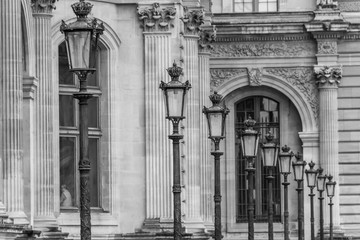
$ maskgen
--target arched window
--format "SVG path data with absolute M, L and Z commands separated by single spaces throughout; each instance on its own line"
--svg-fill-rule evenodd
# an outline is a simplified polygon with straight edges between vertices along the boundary
M 247 174 L 245 170 L 247 166 L 247 162 L 242 156 L 240 144 L 240 138 L 241 130 L 245 128 L 243 121 L 250 116 L 258 122 L 254 128 L 261 132 L 260 143 L 265 141 L 265 135 L 270 130 L 274 135 L 274 141 L 280 142 L 279 103 L 269 98 L 258 96 L 243 99 L 235 104 L 235 130 L 237 134 L 237 138 L 235 142 L 237 172 L 237 182 L 236 186 L 237 190 L 237 222 L 247 222 L 247 191 L 248 185 Z M 256 171 L 254 177 L 255 186 L 254 188 L 255 210 L 255 222 L 266 222 L 268 214 L 268 200 L 267 196 L 268 188 L 266 177 L 268 175 L 268 171 L 262 165 L 261 155 L 259 151 L 255 164 Z M 281 222 L 281 195 L 280 174 L 277 166 L 274 172 L 275 179 L 273 185 L 274 207 L 274 222 Z
M 278 0 L 234 0 L 234 12 L 274 12 L 278 11 Z
M 79 159 L 79 117 L 78 100 L 73 98 L 73 94 L 79 92 L 79 82 L 76 76 L 69 71 L 65 42 L 58 46 L 59 78 L 59 125 L 60 175 L 60 182 L 61 190 L 60 205 L 61 209 L 69 209 L 78 207 L 80 198 L 79 194 L 80 190 L 78 165 Z M 88 130 L 89 142 L 89 158 L 91 162 L 90 183 L 91 207 L 100 207 L 99 184 L 100 179 L 99 174 L 99 166 L 98 161 L 100 153 L 100 142 L 102 134 L 101 128 L 100 107 L 100 99 L 102 94 L 100 80 L 101 70 L 98 65 L 96 73 L 88 75 L 88 92 L 92 93 L 93 97 L 88 102 L 88 120 L 89 126 Z

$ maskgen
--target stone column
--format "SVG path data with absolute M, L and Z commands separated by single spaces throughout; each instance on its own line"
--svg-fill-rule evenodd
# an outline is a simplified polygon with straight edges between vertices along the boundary
M 1 56 L 0 60 L 1 88 L 0 92 L 2 100 L 1 101 L 1 161 L 2 174 L 1 199 L 5 205 L 10 218 L 13 218 L 15 224 L 28 224 L 27 218 L 24 212 L 23 175 L 23 152 L 22 131 L 23 117 L 22 113 L 23 105 L 22 79 L 23 75 L 22 54 L 22 40 L 21 17 L 21 0 L 2 0 L 0 3 L 0 23 L 2 28 L 7 30 L 3 33 L 0 39 L 0 46 Z
M 34 161 L 34 179 L 35 193 L 34 226 L 38 227 L 56 225 L 56 220 L 54 214 L 54 191 L 54 160 L 55 162 L 54 153 L 53 122 L 54 122 L 52 109 L 54 104 L 52 96 L 57 93 L 53 93 L 53 84 L 51 76 L 52 71 L 51 46 L 51 23 L 52 11 L 55 7 L 55 0 L 37 0 L 32 2 L 32 8 L 34 20 L 35 37 L 36 67 L 36 75 L 39 81 L 37 95 L 35 101 L 36 118 L 35 135 L 36 148 Z
M 142 21 L 144 32 L 144 50 L 145 54 L 144 58 L 145 66 L 144 78 L 145 84 L 146 133 L 146 218 L 144 224 L 144 228 L 148 230 L 160 231 L 162 229 L 172 229 L 173 225 L 172 182 L 172 152 L 171 141 L 168 137 L 172 130 L 169 121 L 165 119 L 165 110 L 163 101 L 162 92 L 159 88 L 160 81 L 168 82 L 170 79 L 166 69 L 172 66 L 171 47 L 171 25 L 176 13 L 176 9 L 172 7 L 161 8 L 159 4 L 156 3 L 151 6 L 145 5 L 139 5 L 138 10 L 139 19 Z
M 342 71 L 341 67 L 337 66 L 330 67 L 326 66 L 315 66 L 315 73 L 317 80 L 319 91 L 319 99 L 320 111 L 319 116 L 320 160 L 320 165 L 324 170 L 324 174 L 331 175 L 335 178 L 332 178 L 339 183 L 339 162 L 338 143 L 339 139 L 338 128 L 338 104 L 337 100 L 338 96 L 338 85 L 342 76 Z M 340 210 L 339 187 L 337 184 L 334 198 L 333 199 L 334 204 L 333 207 L 333 221 L 335 228 L 340 228 Z M 324 219 L 325 225 L 329 223 L 329 211 L 324 211 L 325 214 Z M 327 202 L 328 198 L 326 197 L 325 206 L 328 207 Z
M 184 178 L 185 192 L 184 197 L 185 201 L 184 208 L 184 224 L 187 232 L 195 232 L 205 228 L 201 214 L 201 163 L 200 161 L 202 154 L 200 146 L 204 143 L 199 140 L 204 138 L 200 134 L 202 127 L 200 123 L 203 119 L 202 107 L 199 103 L 203 103 L 202 94 L 202 89 L 200 88 L 199 73 L 199 66 L 198 43 L 200 26 L 203 22 L 203 11 L 198 9 L 190 10 L 186 7 L 184 7 L 184 16 L 180 19 L 184 22 L 183 39 L 184 79 L 189 80 L 193 88 L 188 92 L 188 101 L 186 105 L 186 118 L 183 122 L 184 128 L 184 134 L 185 144 L 184 155 L 185 155 L 183 167 L 185 171 Z
M 212 177 L 214 170 L 214 165 L 213 160 L 210 154 L 211 148 L 211 142 L 208 137 L 208 128 L 205 115 L 203 113 L 200 120 L 200 139 L 199 137 L 200 145 L 200 188 L 201 204 L 200 213 L 205 225 L 207 229 L 213 229 L 214 227 L 213 221 L 214 211 L 213 197 L 214 193 L 213 179 Z M 209 100 L 210 90 L 210 43 L 214 41 L 216 32 L 214 28 L 211 30 L 202 30 L 199 35 L 200 36 L 199 43 L 199 87 L 200 91 L 199 98 L 199 106 L 211 106 L 211 101 Z

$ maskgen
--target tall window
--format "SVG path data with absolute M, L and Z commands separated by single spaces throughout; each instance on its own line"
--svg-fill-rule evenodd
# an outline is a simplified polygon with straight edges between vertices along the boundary
M 59 47 L 59 115 L 60 137 L 59 141 L 60 153 L 60 180 L 61 188 L 60 205 L 62 209 L 67 209 L 78 208 L 80 199 L 79 194 L 80 190 L 78 165 L 80 152 L 79 151 L 79 117 L 78 100 L 73 98 L 73 94 L 79 91 L 79 82 L 77 78 L 73 73 L 69 72 L 68 62 L 65 43 L 63 42 Z M 89 126 L 88 130 L 89 140 L 89 158 L 91 162 L 90 183 L 91 207 L 100 207 L 98 166 L 100 140 L 101 134 L 100 109 L 100 102 L 101 90 L 98 76 L 100 70 L 98 67 L 96 73 L 88 75 L 88 91 L 95 96 L 88 101 L 88 118 Z
M 240 138 L 241 130 L 245 128 L 243 123 L 250 115 L 257 123 L 255 129 L 261 132 L 260 142 L 266 142 L 265 137 L 266 133 L 270 130 L 274 135 L 274 141 L 279 142 L 279 104 L 275 101 L 271 99 L 263 97 L 250 97 L 235 104 L 236 113 L 235 120 L 236 118 L 235 130 L 237 134 L 236 145 L 237 185 L 237 222 L 243 222 L 247 221 L 247 203 L 248 196 L 247 187 L 248 185 L 247 174 L 245 170 L 247 166 L 247 161 L 242 156 L 240 144 Z M 268 175 L 268 170 L 263 167 L 260 151 L 255 161 L 255 165 L 256 171 L 254 175 L 255 189 L 254 187 L 255 210 L 255 221 L 259 222 L 263 222 L 267 221 L 268 207 L 268 187 L 266 179 Z M 274 207 L 274 221 L 281 222 L 281 207 L 280 176 L 278 166 L 274 172 L 275 179 L 273 185 Z
M 273 12 L 278 11 L 277 2 L 279 0 L 234 0 L 234 12 Z

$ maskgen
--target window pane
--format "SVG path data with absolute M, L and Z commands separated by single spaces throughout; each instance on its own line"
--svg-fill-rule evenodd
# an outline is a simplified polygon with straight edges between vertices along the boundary
M 90 178 L 90 191 L 91 207 L 98 207 L 100 206 L 99 202 L 98 181 L 98 146 L 99 146 L 98 142 L 99 142 L 97 138 L 89 138 L 89 158 L 91 163 Z
M 268 10 L 269 12 L 273 11 L 277 11 L 277 3 L 275 2 L 271 2 L 273 3 L 269 3 L 268 6 Z
M 68 55 L 67 57 L 66 45 L 64 41 L 63 43 L 59 45 L 58 50 L 59 57 L 58 61 L 59 75 L 59 84 L 75 85 L 74 84 L 74 79 L 73 75 L 69 70 Z
M 97 82 L 98 76 L 97 78 L 98 74 L 98 69 L 97 67 L 97 72 L 96 70 L 93 74 L 89 73 L 87 77 L 87 80 L 88 86 L 98 86 L 98 80 Z
M 235 4 L 234 7 L 234 11 L 237 12 L 244 12 L 243 3 L 239 3 L 241 4 Z
M 99 123 L 98 119 L 99 115 L 99 98 L 97 97 L 92 97 L 88 102 L 88 119 L 89 125 L 87 126 L 94 128 L 99 128 Z
M 268 11 L 267 7 L 267 3 L 259 3 L 259 12 L 267 12 Z
M 75 165 L 76 167 L 75 138 L 73 137 L 60 137 L 60 182 L 61 186 L 60 207 L 71 207 L 76 206 L 76 182 Z
M 75 126 L 74 104 L 74 100 L 72 95 L 59 95 L 59 122 L 60 126 Z
M 244 12 L 253 12 L 253 4 L 251 3 L 245 3 L 244 6 Z

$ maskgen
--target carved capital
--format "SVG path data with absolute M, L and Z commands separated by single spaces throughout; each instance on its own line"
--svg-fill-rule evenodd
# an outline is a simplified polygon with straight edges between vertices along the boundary
M 339 84 L 342 77 L 342 67 L 340 66 L 331 67 L 327 66 L 317 66 L 315 67 L 314 68 L 314 73 L 317 80 L 316 83 L 319 84 L 319 87 L 326 86 L 334 86 Z
M 211 42 L 212 43 L 215 41 L 216 37 L 216 26 L 213 26 L 212 30 L 206 30 L 200 29 L 199 34 L 199 51 L 205 52 L 209 52 L 212 48 Z
M 333 0 L 318 0 L 317 9 L 322 10 L 333 9 L 337 9 L 338 7 L 338 2 Z
M 56 1 L 59 1 L 57 0 L 31 0 L 31 5 L 33 13 L 45 13 L 50 14 L 54 8 L 55 9 L 56 9 L 55 4 Z
M 175 18 L 176 13 L 176 9 L 173 7 L 160 8 L 160 4 L 158 3 L 154 3 L 151 8 L 146 7 L 142 8 L 138 7 L 137 11 L 138 11 L 139 20 L 143 22 L 142 23 L 144 30 L 149 32 L 154 31 L 166 31 L 170 30 L 171 27 L 173 27 L 173 21 Z
M 262 84 L 262 68 L 247 68 L 249 81 L 249 85 L 252 86 L 261 86 Z
M 337 42 L 335 41 L 318 41 L 318 54 L 337 54 Z
M 184 16 L 180 18 L 184 24 L 184 34 L 187 35 L 195 35 L 199 33 L 200 29 L 200 24 L 201 26 L 204 22 L 204 11 L 202 10 L 194 10 L 190 11 L 187 7 L 184 7 Z

